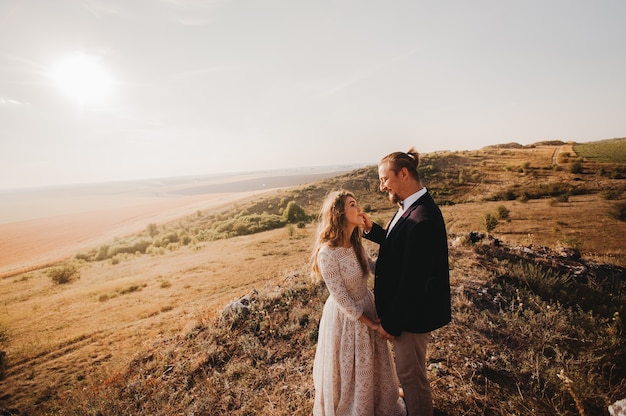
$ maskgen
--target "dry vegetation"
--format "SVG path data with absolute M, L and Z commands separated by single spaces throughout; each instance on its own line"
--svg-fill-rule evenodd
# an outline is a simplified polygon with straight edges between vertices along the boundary
M 237 414 L 310 415 L 313 392 L 311 373 L 319 316 L 327 293 L 322 283 L 309 281 L 308 258 L 314 226 L 311 222 L 325 193 L 338 187 L 355 191 L 363 207 L 380 223 L 390 218 L 390 205 L 379 191 L 375 166 L 302 187 L 278 191 L 223 212 L 201 211 L 171 223 L 150 225 L 143 233 L 78 253 L 70 262 L 0 280 L 0 300 L 4 309 L 0 326 L 0 414 L 111 415 Z M 421 168 L 426 184 L 442 206 L 449 229 L 454 322 L 435 333 L 428 360 L 437 411 L 441 415 L 608 414 L 607 405 L 626 396 L 626 346 L 622 319 L 626 311 L 626 223 L 623 218 L 626 165 L 580 158 L 571 144 L 555 142 L 526 147 L 511 144 L 475 151 L 424 155 Z M 223 321 L 219 311 L 228 303 L 255 288 L 259 292 L 243 312 Z M 485 238 L 469 241 L 471 231 L 486 232 Z

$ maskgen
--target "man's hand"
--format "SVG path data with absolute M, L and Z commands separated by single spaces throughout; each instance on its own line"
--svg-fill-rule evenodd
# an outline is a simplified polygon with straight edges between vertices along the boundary
M 363 212 L 361 214 L 364 220 L 364 231 L 366 232 L 370 232 L 373 226 L 373 222 L 367 213 Z

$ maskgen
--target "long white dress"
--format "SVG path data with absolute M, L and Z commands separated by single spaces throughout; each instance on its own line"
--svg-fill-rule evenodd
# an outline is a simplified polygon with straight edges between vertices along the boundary
M 375 331 L 357 320 L 364 313 L 372 319 L 376 318 L 374 296 L 367 286 L 367 274 L 363 274 L 353 248 L 348 248 L 321 246 L 318 256 L 318 266 L 330 294 L 325 304 L 320 322 L 318 341 L 313 370 L 315 394 L 313 414 L 317 416 L 383 416 L 406 415 L 403 399 L 399 398 L 399 385 L 389 344 Z M 370 258 L 370 268 L 374 267 Z

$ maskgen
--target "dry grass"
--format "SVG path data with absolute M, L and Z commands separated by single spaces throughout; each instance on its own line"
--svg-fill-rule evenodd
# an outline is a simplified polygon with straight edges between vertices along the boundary
M 82 263 L 80 279 L 68 285 L 55 285 L 44 269 L 0 281 L 0 300 L 6 311 L 1 322 L 2 327 L 8 328 L 10 341 L 6 350 L 9 365 L 2 386 L 3 393 L 14 403 L 22 404 L 42 401 L 87 377 L 91 372 L 120 370 L 140 351 L 156 338 L 179 333 L 200 320 L 210 320 L 228 302 L 254 287 L 271 286 L 299 267 L 309 254 L 309 228 L 297 230 L 292 238 L 288 237 L 285 229 L 222 241 L 207 242 L 201 247 L 188 247 L 155 256 L 130 256 L 115 266 L 109 263 Z
M 327 294 L 323 286 L 308 281 L 307 266 L 314 224 L 209 242 L 198 239 L 203 229 L 214 228 L 242 213 L 279 215 L 288 201 L 294 200 L 313 216 L 327 191 L 343 187 L 354 191 L 373 218 L 382 223 L 392 215 L 387 199 L 377 191 L 378 182 L 374 166 L 303 187 L 272 192 L 233 207 L 229 212 L 210 208 L 169 222 L 158 222 L 159 231 L 189 236 L 189 242 L 147 251 L 152 254 L 120 254 L 104 261 L 72 261 L 80 277 L 65 284 L 54 284 L 46 267 L 0 279 L 0 350 L 7 354 L 0 357 L 0 409 L 8 414 L 310 414 L 312 395 L 311 367 L 321 306 Z M 454 322 L 435 334 L 429 361 L 438 412 L 445 415 L 572 414 L 599 414 L 609 403 L 626 395 L 623 325 L 624 281 L 626 223 L 608 215 L 612 206 L 623 199 L 624 182 L 618 178 L 622 165 L 602 164 L 604 175 L 596 175 L 597 163 L 583 163 L 583 174 L 571 174 L 561 153 L 574 151 L 557 143 L 529 148 L 489 148 L 482 151 L 425 155 L 422 165 L 426 185 L 441 203 L 452 239 L 482 229 L 482 217 L 506 207 L 509 219 L 501 219 L 491 234 L 505 243 L 503 248 L 462 246 L 451 247 Z M 246 319 L 223 326 L 216 319 L 224 305 L 254 288 L 262 292 Z M 582 260 L 567 265 L 556 256 L 546 264 L 507 247 L 574 247 L 581 250 Z M 533 195 L 524 203 L 517 199 L 522 194 Z M 131 239 L 151 237 L 146 230 Z M 81 250 L 100 249 L 86 243 Z M 513 193 L 513 199 L 495 197 Z M 611 200 L 602 196 L 611 189 Z M 108 244 L 125 244 L 122 239 Z
M 626 232 L 626 223 L 615 221 L 608 213 L 613 203 L 604 199 L 596 194 L 571 196 L 568 202 L 555 204 L 551 199 L 531 200 L 527 202 L 511 201 L 490 201 L 441 207 L 450 233 L 461 235 L 469 230 L 486 231 L 482 223 L 483 216 L 487 213 L 495 213 L 500 205 L 506 207 L 510 213 L 509 220 L 499 220 L 498 224 L 491 234 L 511 244 L 525 246 L 571 247 L 579 249 L 585 257 L 599 259 L 603 261 L 626 266 L 626 248 L 624 236 Z M 589 215 L 592 211 L 598 213 L 590 222 Z

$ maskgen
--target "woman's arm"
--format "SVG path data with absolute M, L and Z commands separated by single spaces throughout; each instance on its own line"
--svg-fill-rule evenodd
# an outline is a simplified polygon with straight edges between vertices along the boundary
M 350 295 L 345 285 L 340 268 L 339 261 L 332 250 L 322 247 L 319 252 L 318 257 L 318 266 L 323 279 L 330 293 L 335 299 L 339 307 L 349 316 L 354 320 L 359 320 L 363 314 L 363 310 L 354 300 Z

